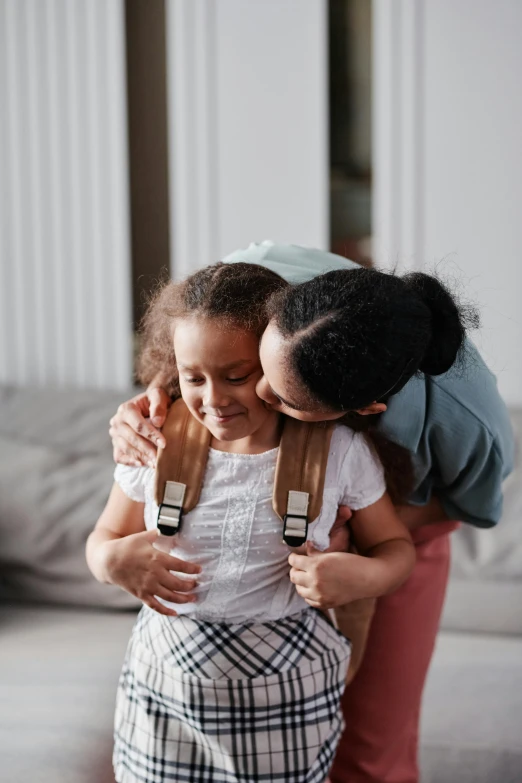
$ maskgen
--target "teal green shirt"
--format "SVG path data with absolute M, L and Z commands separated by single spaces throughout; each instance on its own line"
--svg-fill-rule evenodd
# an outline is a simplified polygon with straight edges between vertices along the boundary
M 449 517 L 465 521 L 479 527 L 492 527 L 499 521 L 502 510 L 502 482 L 512 469 L 514 448 L 512 431 L 506 407 L 499 394 L 495 378 L 472 343 L 466 341 L 461 361 L 446 374 L 434 377 L 421 374 L 411 379 L 399 393 L 390 398 L 387 411 L 380 416 L 380 428 L 387 437 L 407 448 L 413 455 L 416 484 L 410 503 L 424 506 L 434 493 L 439 497 Z M 272 270 L 293 284 L 307 281 L 318 275 L 334 269 L 357 268 L 356 264 L 332 253 L 293 245 L 278 245 L 271 242 L 263 242 L 235 252 L 224 258 L 226 262 L 242 261 L 261 265 Z

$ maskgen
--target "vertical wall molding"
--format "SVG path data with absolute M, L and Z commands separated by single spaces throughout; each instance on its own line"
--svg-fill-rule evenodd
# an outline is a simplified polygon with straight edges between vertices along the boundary
M 509 0 L 374 0 L 374 227 L 376 238 L 375 257 L 380 266 L 435 271 L 459 294 L 480 308 L 482 329 L 471 336 L 497 377 L 500 391 L 509 403 L 522 405 L 522 386 L 520 294 L 522 287 L 520 204 L 522 200 L 522 159 L 519 152 L 522 132 L 521 49 L 522 3 Z
M 328 247 L 328 224 L 327 55 L 327 0 L 202 0 L 167 0 L 167 61 L 168 65 L 171 267 L 174 277 L 179 277 L 253 241 L 266 240 Z
M 405 269 L 422 269 L 424 265 L 425 242 L 424 233 L 424 128 L 423 84 L 424 66 L 423 26 L 424 22 L 424 0 L 373 0 L 374 45 L 373 50 L 373 140 L 374 164 L 373 212 L 374 256 L 377 265 L 392 268 L 396 266 Z
M 16 384 L 124 387 L 132 381 L 126 96 L 124 20 L 121 0 L 0 0 L 0 103 L 5 122 L 0 123 L 0 256 L 2 279 L 0 345 L 0 382 Z
M 175 277 L 183 277 L 195 268 L 205 265 L 216 258 L 216 249 L 219 245 L 216 157 L 217 153 L 217 131 L 215 70 L 217 66 L 215 32 L 215 0 L 167 0 L 167 42 L 169 117 L 169 151 L 172 270 Z

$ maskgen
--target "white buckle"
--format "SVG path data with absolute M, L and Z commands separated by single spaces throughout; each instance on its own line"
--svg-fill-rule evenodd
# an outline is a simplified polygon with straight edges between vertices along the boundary
M 284 517 L 284 522 L 283 539 L 286 544 L 293 547 L 299 546 L 306 541 L 307 537 L 308 520 L 307 515 L 309 500 L 309 493 L 297 491 L 288 491 L 288 497 L 287 512 Z
M 306 516 L 300 517 L 291 516 L 285 515 L 285 528 L 284 530 L 285 536 L 298 537 L 306 539 L 307 529 L 307 520 Z
M 186 489 L 186 485 L 178 482 L 167 481 L 165 488 L 163 500 L 159 507 L 157 522 L 157 527 L 163 535 L 175 535 L 180 529 L 182 517 L 183 503 Z

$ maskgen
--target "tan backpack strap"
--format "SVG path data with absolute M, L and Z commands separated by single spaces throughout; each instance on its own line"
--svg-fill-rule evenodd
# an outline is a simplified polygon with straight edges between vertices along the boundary
M 307 537 L 308 522 L 318 517 L 322 506 L 325 476 L 331 438 L 334 427 L 333 423 L 313 423 L 301 422 L 288 417 L 285 421 L 277 460 L 273 496 L 273 509 L 285 524 L 283 539 L 288 546 L 297 547 L 304 543 Z
M 174 535 L 179 531 L 183 514 L 193 509 L 198 503 L 207 462 L 211 438 L 210 432 L 192 416 L 182 398 L 174 402 L 169 411 L 162 431 L 166 441 L 166 448 L 158 450 L 155 485 L 155 500 L 159 508 L 157 526 L 163 535 Z

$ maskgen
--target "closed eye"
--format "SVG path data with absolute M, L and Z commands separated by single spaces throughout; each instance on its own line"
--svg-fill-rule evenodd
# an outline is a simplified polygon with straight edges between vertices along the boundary
M 291 410 L 295 410 L 301 412 L 305 411 L 304 410 L 304 409 L 296 405 L 291 404 L 286 401 L 283 399 L 275 392 L 270 388 L 271 393 L 275 396 L 282 406 L 283 406 Z
M 239 378 L 226 378 L 227 382 L 236 384 L 240 384 L 246 381 L 250 377 L 250 373 L 246 375 Z M 196 377 L 185 377 L 184 379 L 186 383 L 194 385 L 199 383 L 204 382 L 204 378 Z

